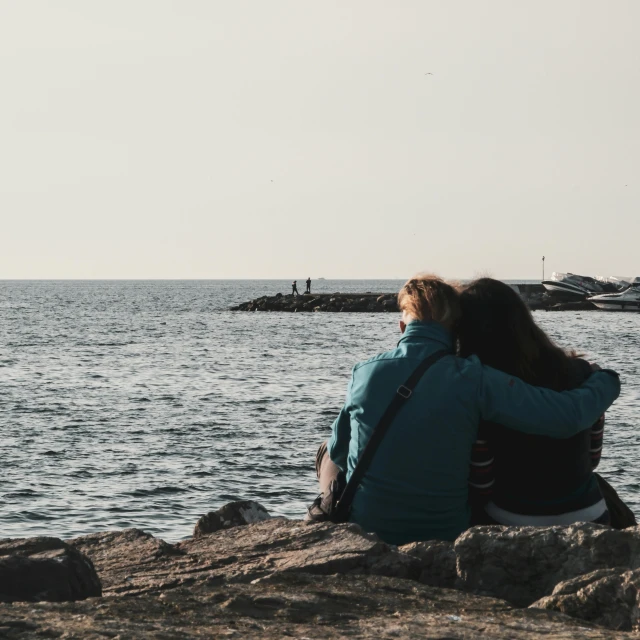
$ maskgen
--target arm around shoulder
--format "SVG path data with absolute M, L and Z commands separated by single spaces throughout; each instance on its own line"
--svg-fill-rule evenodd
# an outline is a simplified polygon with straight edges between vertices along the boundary
M 483 366 L 479 387 L 479 409 L 483 418 L 526 433 L 557 438 L 567 438 L 590 427 L 615 400 L 620 392 L 620 381 L 617 373 L 610 370 L 595 371 L 579 388 L 570 391 L 558 392 L 530 385 L 519 379 L 489 367 Z

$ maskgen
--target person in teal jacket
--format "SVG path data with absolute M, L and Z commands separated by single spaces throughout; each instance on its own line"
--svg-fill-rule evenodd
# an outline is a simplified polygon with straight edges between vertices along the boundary
M 468 485 L 470 454 L 476 439 L 480 420 L 493 421 L 525 433 L 565 438 L 589 428 L 619 395 L 620 381 L 614 371 L 595 371 L 579 389 L 558 392 L 531 386 L 512 376 L 483 365 L 474 355 L 465 359 L 454 356 L 452 330 L 460 317 L 458 295 L 454 288 L 434 276 L 423 276 L 408 280 L 398 296 L 403 316 L 400 327 L 403 334 L 396 348 L 354 365 L 345 403 L 333 425 L 331 437 L 318 453 L 317 468 L 322 492 L 341 470 L 348 479 L 373 431 L 396 392 L 422 360 L 438 350 L 447 349 L 452 353 L 440 359 L 427 371 L 391 425 L 358 489 L 353 501 L 350 520 L 377 534 L 386 542 L 399 545 L 413 541 L 430 539 L 453 540 L 469 526 Z

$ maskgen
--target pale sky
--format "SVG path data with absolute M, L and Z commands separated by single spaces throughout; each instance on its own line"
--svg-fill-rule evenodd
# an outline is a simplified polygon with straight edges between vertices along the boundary
M 434 271 L 446 277 L 470 277 L 482 271 L 503 278 L 539 278 L 541 256 L 546 255 L 546 271 L 571 271 L 588 275 L 640 275 L 640 0 L 625 0 L 0 0 L 0 215 L 1 225 L 0 278 L 405 278 L 420 270 Z

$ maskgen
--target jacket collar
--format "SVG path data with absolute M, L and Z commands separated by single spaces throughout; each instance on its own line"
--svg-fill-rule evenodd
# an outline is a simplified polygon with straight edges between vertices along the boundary
M 425 340 L 432 340 L 440 343 L 449 350 L 452 350 L 453 342 L 451 334 L 439 323 L 432 321 L 413 321 L 407 325 L 404 333 L 398 343 L 398 345 L 406 341 Z

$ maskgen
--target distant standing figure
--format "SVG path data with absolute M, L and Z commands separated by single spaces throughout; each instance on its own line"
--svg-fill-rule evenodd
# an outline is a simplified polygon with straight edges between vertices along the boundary
M 309 276 L 306 281 L 306 289 L 305 293 L 310 294 L 311 294 L 311 280 Z
M 299 293 L 297 289 L 297 282 L 295 279 L 292 283 L 292 295 L 299 295 Z

